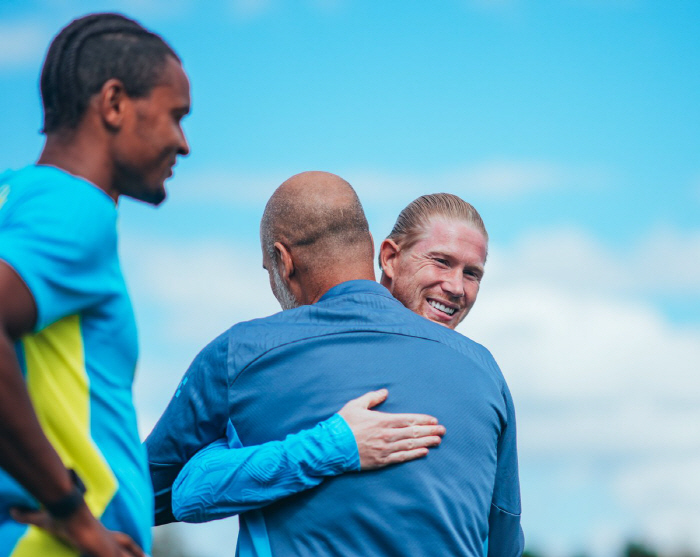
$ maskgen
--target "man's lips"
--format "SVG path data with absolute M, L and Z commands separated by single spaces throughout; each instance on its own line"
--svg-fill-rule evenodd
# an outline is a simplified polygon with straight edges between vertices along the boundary
M 430 298 L 428 298 L 427 303 L 438 312 L 448 318 L 452 317 L 457 311 L 457 307 L 451 304 L 450 304 Z

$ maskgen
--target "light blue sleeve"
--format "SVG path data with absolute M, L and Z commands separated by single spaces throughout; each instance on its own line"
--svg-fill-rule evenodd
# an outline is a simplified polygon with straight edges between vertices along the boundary
M 189 522 L 203 522 L 222 518 L 262 507 L 277 500 L 320 484 L 324 478 L 360 469 L 359 453 L 352 431 L 340 415 L 336 414 L 311 429 L 288 435 L 283 441 L 273 441 L 255 446 L 243 447 L 230 421 L 226 438 L 219 439 L 193 456 L 180 472 L 173 485 L 172 494 L 173 513 L 178 520 Z
M 497 466 L 495 483 L 489 519 L 488 552 L 488 557 L 520 557 L 524 550 L 524 537 L 520 522 L 521 516 L 521 505 L 517 453 L 515 412 L 513 403 L 508 387 L 504 383 L 503 394 L 506 406 L 506 419 L 498 442 L 497 453 Z
M 46 172 L 37 171 L 41 177 L 27 189 L 11 183 L 5 185 L 6 199 L 0 214 L 0 258 L 16 271 L 30 290 L 37 307 L 36 332 L 66 316 L 80 313 L 98 305 L 119 286 L 115 283 L 119 278 L 117 256 L 116 208 L 114 202 L 101 190 L 80 180 L 56 171 L 43 178 Z

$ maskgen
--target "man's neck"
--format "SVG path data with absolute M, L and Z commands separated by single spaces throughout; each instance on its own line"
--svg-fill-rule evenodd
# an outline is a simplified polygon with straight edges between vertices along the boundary
M 52 166 L 84 179 L 94 184 L 112 197 L 110 189 L 111 181 L 112 166 L 100 144 L 84 134 L 77 131 L 70 130 L 47 134 L 45 145 L 36 164 Z
M 304 284 L 302 296 L 304 300 L 304 304 L 314 304 L 332 288 L 340 284 L 353 280 L 366 280 L 375 281 L 374 267 L 368 267 L 365 269 L 345 269 L 320 278 L 319 276 L 317 280 L 310 280 Z

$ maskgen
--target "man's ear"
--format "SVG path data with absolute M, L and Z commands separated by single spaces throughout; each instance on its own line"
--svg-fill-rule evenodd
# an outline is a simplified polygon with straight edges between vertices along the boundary
M 122 82 L 115 77 L 106 81 L 98 94 L 98 107 L 102 121 L 106 127 L 113 131 L 119 130 L 123 125 L 125 114 L 129 108 L 129 104 L 131 100 L 127 94 Z
M 395 273 L 395 267 L 400 250 L 396 242 L 391 239 L 387 238 L 382 243 L 380 247 L 380 262 L 383 273 L 389 279 L 393 280 Z
M 274 242 L 274 249 L 277 255 L 277 263 L 280 277 L 288 284 L 295 271 L 294 263 L 289 249 L 282 242 Z

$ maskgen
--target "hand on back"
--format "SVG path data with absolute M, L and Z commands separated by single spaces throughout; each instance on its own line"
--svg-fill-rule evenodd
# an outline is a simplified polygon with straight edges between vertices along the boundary
M 438 420 L 434 417 L 422 414 L 395 414 L 370 410 L 385 400 L 389 394 L 386 389 L 367 393 L 349 402 L 338 412 L 346 421 L 354 434 L 360 457 L 361 470 L 372 470 L 392 464 L 413 460 L 427 455 L 429 448 L 438 446 L 445 431 L 444 426 L 438 424 Z

